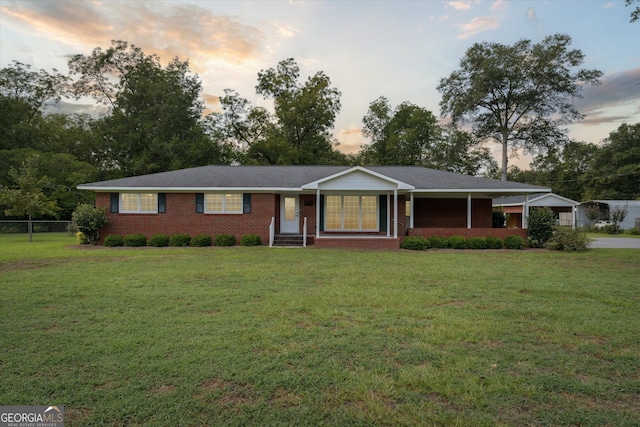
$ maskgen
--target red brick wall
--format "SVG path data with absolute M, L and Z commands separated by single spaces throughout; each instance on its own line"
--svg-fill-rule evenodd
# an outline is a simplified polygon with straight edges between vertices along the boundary
M 461 198 L 454 198 L 450 199 L 442 198 L 414 198 L 414 226 L 418 228 L 431 227 L 436 226 L 442 228 L 465 228 L 467 224 L 467 199 Z M 472 199 L 472 227 L 481 228 L 490 228 L 492 225 L 492 199 Z
M 408 234 L 410 236 L 419 236 L 427 238 L 432 236 L 449 237 L 458 235 L 466 238 L 471 237 L 486 237 L 491 236 L 503 239 L 507 236 L 512 235 L 518 235 L 524 239 L 527 239 L 527 229 L 493 228 L 421 228 L 415 228 L 413 229 L 409 229 Z
M 213 236 L 224 233 L 229 233 L 235 235 L 237 240 L 247 234 L 255 234 L 261 237 L 263 244 L 268 244 L 269 238 L 269 226 L 272 216 L 277 218 L 278 212 L 275 194 L 268 194 L 254 193 L 251 197 L 251 214 L 195 214 L 195 193 L 166 193 L 166 214 L 139 214 L 109 213 L 110 193 L 97 193 L 96 204 L 107 208 L 107 215 L 110 221 L 101 231 L 102 237 L 112 234 L 126 235 L 136 233 L 141 233 L 149 237 L 155 234 L 163 234 L 186 233 L 192 236 L 199 234 L 207 234 Z

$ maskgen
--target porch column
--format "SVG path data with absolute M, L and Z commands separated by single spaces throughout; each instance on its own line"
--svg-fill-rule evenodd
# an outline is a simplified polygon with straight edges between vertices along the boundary
M 398 237 L 397 227 L 398 229 L 398 193 L 397 189 L 398 188 L 394 189 L 394 238 Z
M 387 197 L 387 207 L 386 205 L 387 213 L 387 237 L 390 237 L 391 217 L 390 212 L 391 212 L 390 199 L 390 195 L 388 192 Z
M 528 226 L 529 206 L 529 197 L 528 199 L 529 194 L 527 193 L 526 192 L 525 197 L 524 206 L 522 220 L 522 228 L 527 230 Z
M 317 188 L 316 199 L 316 237 L 319 238 L 320 236 L 320 220 L 321 216 L 320 209 L 320 202 L 321 198 L 320 191 L 319 187 Z
M 572 206 L 572 229 L 574 229 L 575 231 L 576 225 L 577 207 L 578 206 Z
M 410 228 L 414 229 L 414 194 L 412 193 L 410 193 Z
M 467 227 L 468 229 L 472 228 L 472 198 L 471 193 L 468 193 L 467 200 Z

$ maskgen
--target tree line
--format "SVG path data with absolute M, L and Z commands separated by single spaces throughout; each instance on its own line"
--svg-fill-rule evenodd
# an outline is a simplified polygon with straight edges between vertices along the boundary
M 445 125 L 429 110 L 406 101 L 394 107 L 383 95 L 371 102 L 363 118 L 363 133 L 371 141 L 354 154 L 341 153 L 332 131 L 341 107 L 341 93 L 322 70 L 302 81 L 296 60 L 288 58 L 257 74 L 256 94 L 273 101 L 273 110 L 254 105 L 230 88 L 220 98 L 221 111 L 207 112 L 202 96 L 202 81 L 189 69 L 189 63 L 176 58 L 162 66 L 160 58 L 124 41 L 113 41 L 108 48 L 96 47 L 89 55 L 79 54 L 68 59 L 69 75 L 53 70 L 32 70 L 30 65 L 15 61 L 0 71 L 0 197 L 4 216 L 24 217 L 30 214 L 16 206 L 17 191 L 22 185 L 40 190 L 44 201 L 55 201 L 55 210 L 48 204 L 37 216 L 69 218 L 77 203 L 90 202 L 94 196 L 75 189 L 81 183 L 166 171 L 209 164 L 256 164 L 417 165 L 456 172 L 548 185 L 560 194 L 578 200 L 600 197 L 639 198 L 640 150 L 639 125 L 622 125 L 600 146 L 569 140 L 560 127 L 581 117 L 572 103 L 585 83 L 597 84 L 601 71 L 579 69 L 585 56 L 578 50 L 570 48 L 571 39 L 565 35 L 553 35 L 536 44 L 524 39 L 511 46 L 494 43 L 477 43 L 466 52 L 459 69 L 440 81 L 441 111 L 451 120 Z M 92 102 L 104 111 L 98 118 L 85 114 L 58 114 L 54 108 L 67 98 Z M 534 155 L 531 171 L 507 167 L 507 152 L 521 147 Z M 499 141 L 503 147 L 502 166 L 498 166 L 484 142 Z

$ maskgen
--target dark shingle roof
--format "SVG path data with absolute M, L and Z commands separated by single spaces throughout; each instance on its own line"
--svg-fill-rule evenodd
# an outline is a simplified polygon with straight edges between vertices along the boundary
M 150 189 L 218 189 L 228 188 L 265 190 L 272 189 L 299 189 L 304 185 L 350 169 L 348 166 L 232 166 L 211 165 L 205 166 L 126 178 L 83 184 L 79 188 L 99 191 L 103 189 L 108 190 L 141 188 Z M 364 168 L 406 183 L 418 190 L 483 190 L 496 191 L 500 190 L 529 192 L 533 191 L 542 192 L 551 191 L 547 188 L 519 183 L 502 181 L 476 177 L 415 166 L 378 166 Z

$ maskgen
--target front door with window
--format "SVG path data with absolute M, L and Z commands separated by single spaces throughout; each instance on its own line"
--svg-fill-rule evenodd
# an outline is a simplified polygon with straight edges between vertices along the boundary
M 280 205 L 281 214 L 280 223 L 280 232 L 284 234 L 299 234 L 299 197 L 296 195 L 282 195 L 280 199 L 281 200 Z

